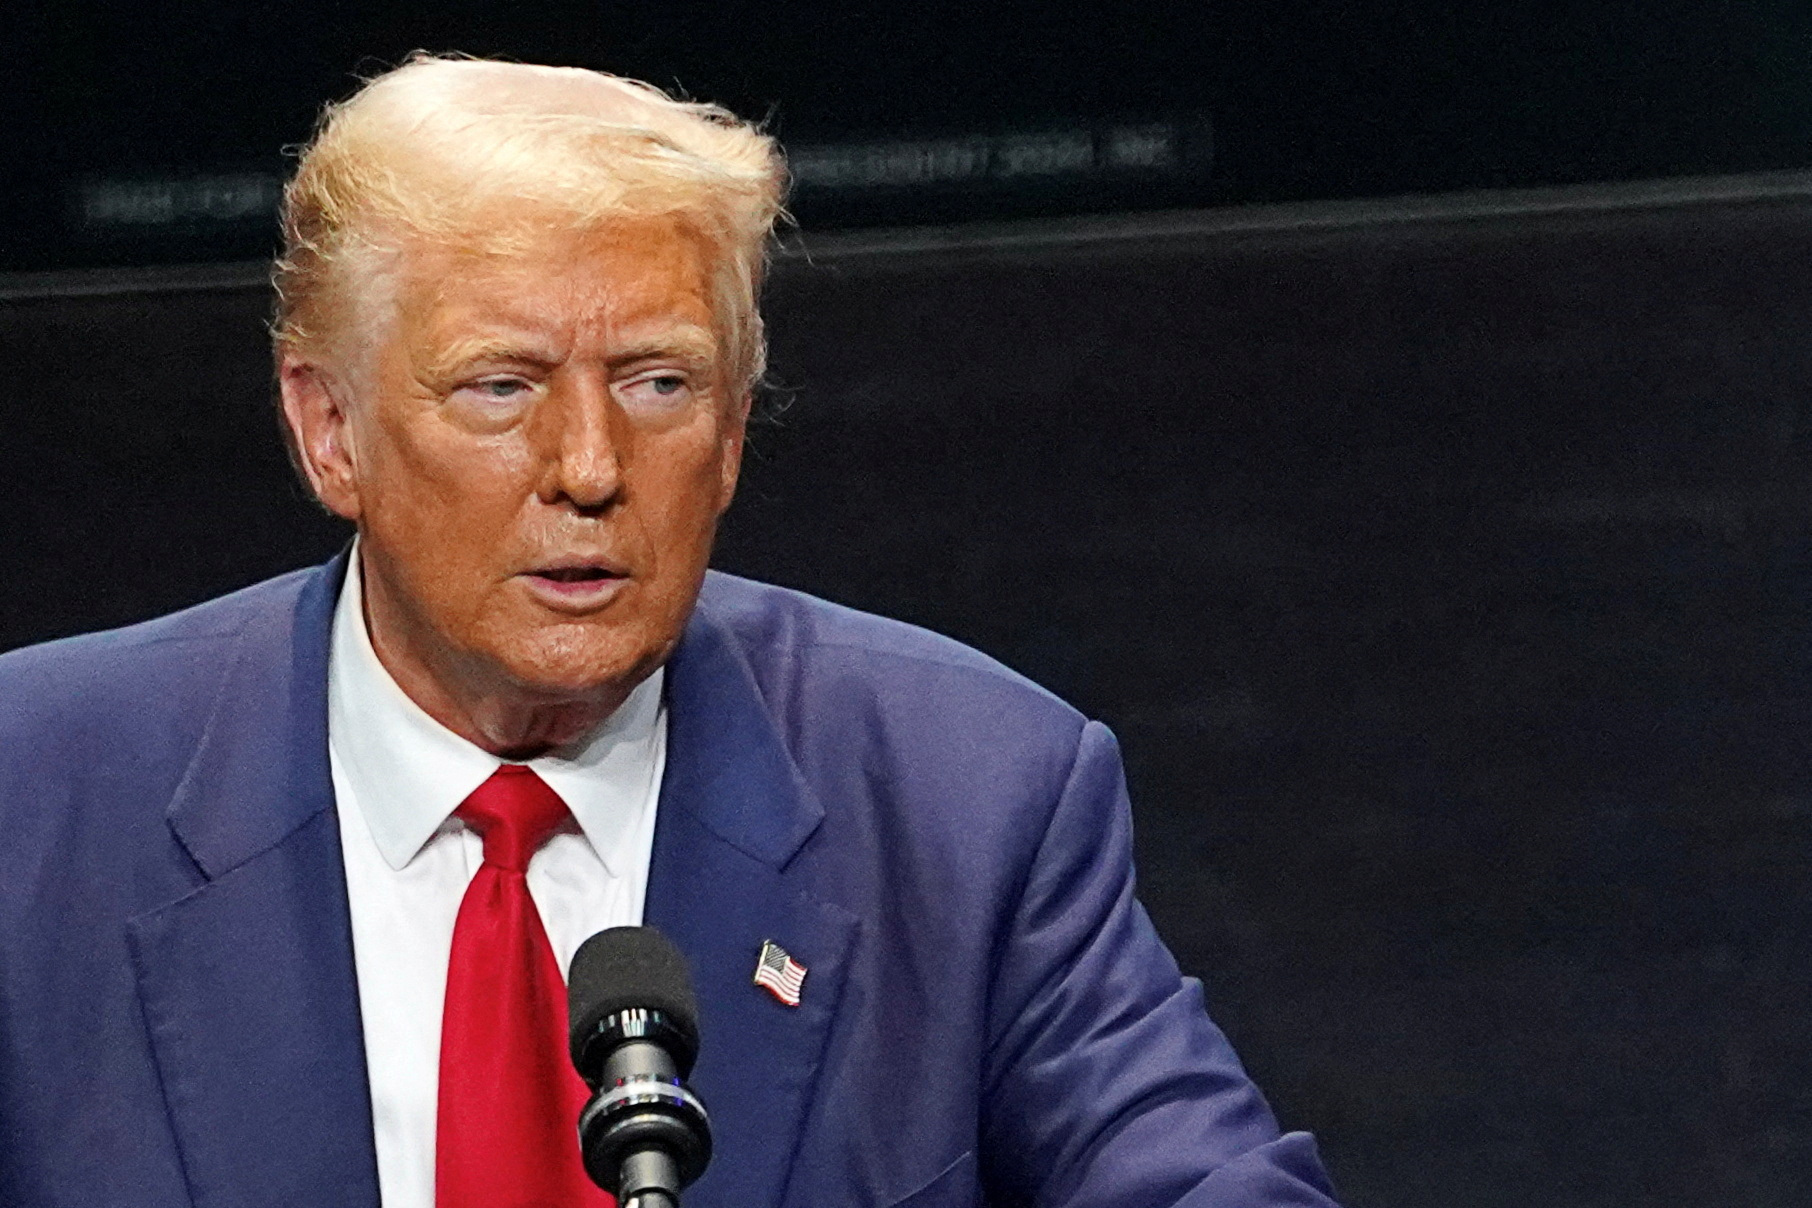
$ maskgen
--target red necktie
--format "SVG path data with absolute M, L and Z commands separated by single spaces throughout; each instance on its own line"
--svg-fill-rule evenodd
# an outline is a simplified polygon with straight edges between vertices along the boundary
M 441 1041 L 436 1157 L 436 1208 L 591 1208 L 615 1203 L 582 1171 L 575 1123 L 589 1092 L 567 1058 L 565 983 L 526 883 L 530 855 L 569 817 L 565 803 L 528 767 L 506 764 L 468 797 L 455 813 L 483 836 L 484 861 L 461 901 L 452 941 Z

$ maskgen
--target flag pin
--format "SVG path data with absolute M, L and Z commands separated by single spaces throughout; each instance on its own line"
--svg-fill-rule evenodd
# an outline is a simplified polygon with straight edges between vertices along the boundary
M 766 988 L 776 999 L 790 1007 L 800 1006 L 802 985 L 808 970 L 791 956 L 783 947 L 771 940 L 763 940 L 753 978 L 753 984 Z

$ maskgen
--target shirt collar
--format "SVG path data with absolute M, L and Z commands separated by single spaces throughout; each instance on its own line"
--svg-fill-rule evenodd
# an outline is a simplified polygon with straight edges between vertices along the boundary
M 436 722 L 401 689 L 375 654 L 363 615 L 359 550 L 356 541 L 334 616 L 329 663 L 329 742 L 333 755 L 349 779 L 376 846 L 391 868 L 401 870 L 449 819 L 455 809 L 504 762 Z M 613 877 L 627 872 L 626 848 L 643 809 L 653 808 L 664 760 L 665 716 L 662 667 L 637 686 L 621 706 L 587 737 L 528 763 L 566 803 L 588 841 Z

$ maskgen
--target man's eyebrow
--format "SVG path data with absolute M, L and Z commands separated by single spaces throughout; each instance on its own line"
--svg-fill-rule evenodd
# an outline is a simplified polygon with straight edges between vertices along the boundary
M 487 334 L 467 337 L 453 342 L 437 352 L 433 359 L 434 368 L 443 372 L 481 363 L 525 364 L 549 369 L 559 360 L 553 350 L 532 340 L 496 334 Z
M 452 374 L 472 365 L 485 364 L 523 365 L 550 370 L 562 360 L 557 351 L 532 338 L 487 332 L 456 340 L 434 354 L 430 370 L 441 375 Z M 668 355 L 704 362 L 715 361 L 720 344 L 709 327 L 687 323 L 634 334 L 628 341 L 611 351 L 609 361 L 617 366 Z
M 610 359 L 613 363 L 621 364 L 664 356 L 678 356 L 707 361 L 715 359 L 718 351 L 718 340 L 710 329 L 700 325 L 687 323 L 635 335 L 620 347 L 612 351 Z

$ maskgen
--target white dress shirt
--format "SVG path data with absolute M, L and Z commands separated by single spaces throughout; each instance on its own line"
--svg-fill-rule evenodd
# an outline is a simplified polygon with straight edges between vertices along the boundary
M 357 547 L 334 616 L 328 678 L 329 755 L 339 816 L 372 1104 L 381 1201 L 388 1208 L 433 1208 L 439 1048 L 448 963 L 455 920 L 463 894 L 482 863 L 482 840 L 451 814 L 502 762 L 435 722 L 403 692 L 375 655 L 364 620 Z M 666 719 L 658 670 L 591 737 L 528 763 L 570 807 L 576 822 L 544 844 L 530 862 L 526 879 L 563 972 L 580 943 L 602 928 L 641 923 L 665 751 Z

